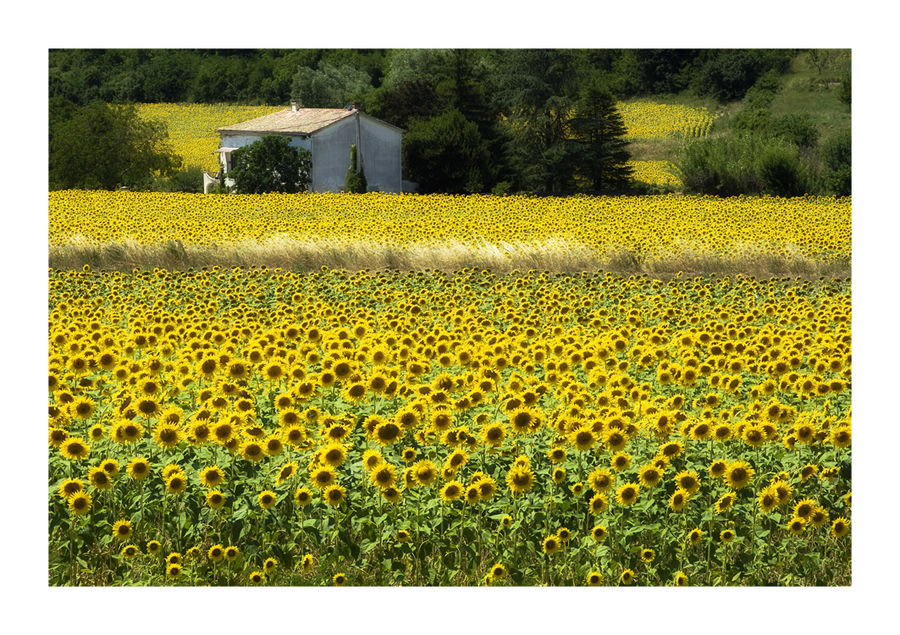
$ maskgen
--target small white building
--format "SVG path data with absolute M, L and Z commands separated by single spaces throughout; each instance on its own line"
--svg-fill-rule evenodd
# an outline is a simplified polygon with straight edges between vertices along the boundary
M 357 145 L 357 165 L 366 177 L 368 191 L 401 193 L 402 189 L 401 153 L 402 129 L 363 113 L 357 107 L 339 108 L 299 108 L 296 103 L 289 108 L 272 114 L 218 129 L 220 137 L 219 160 L 226 185 L 233 186 L 233 181 L 226 176 L 233 165 L 232 152 L 237 149 L 272 134 L 289 136 L 291 146 L 308 150 L 312 152 L 312 168 L 310 192 L 337 192 L 343 189 L 350 160 L 351 145 Z M 215 177 L 204 173 L 204 192 L 208 192 L 209 186 L 220 181 Z

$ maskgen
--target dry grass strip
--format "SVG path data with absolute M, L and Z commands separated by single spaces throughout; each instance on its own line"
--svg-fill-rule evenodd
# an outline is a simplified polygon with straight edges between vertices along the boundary
M 348 271 L 393 269 L 405 271 L 430 269 L 457 271 L 466 268 L 486 269 L 499 273 L 535 270 L 561 273 L 606 272 L 622 275 L 647 275 L 653 278 L 667 279 L 681 272 L 685 276 L 742 274 L 759 278 L 787 277 L 811 280 L 850 277 L 850 257 L 837 255 L 826 259 L 808 258 L 795 247 L 782 245 L 776 251 L 751 244 L 737 246 L 734 255 L 726 256 L 703 251 L 683 244 L 667 254 L 646 255 L 623 247 L 600 253 L 589 247 L 562 239 L 552 239 L 529 242 L 486 242 L 450 240 L 404 245 L 387 244 L 364 240 L 298 239 L 277 235 L 264 241 L 246 241 L 209 245 L 184 244 L 178 241 L 145 245 L 129 240 L 100 244 L 77 236 L 64 244 L 49 246 L 49 266 L 55 269 L 75 269 L 89 264 L 92 268 L 124 271 L 157 267 L 172 270 L 198 269 L 217 265 L 223 267 L 278 267 L 293 271 L 311 271 L 322 267 Z

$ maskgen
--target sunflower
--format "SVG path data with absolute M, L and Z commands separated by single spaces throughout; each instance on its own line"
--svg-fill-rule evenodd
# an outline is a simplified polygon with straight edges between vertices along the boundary
M 84 484 L 81 479 L 67 479 L 58 487 L 57 492 L 60 498 L 66 499 L 73 494 L 84 491 Z
M 620 452 L 613 455 L 610 460 L 611 466 L 615 471 L 620 472 L 627 470 L 631 467 L 631 457 L 628 453 Z
M 149 461 L 142 457 L 136 457 L 131 459 L 126 468 L 128 475 L 134 480 L 140 480 L 147 477 L 150 474 L 151 468 Z
M 831 530 L 834 537 L 841 538 L 845 536 L 849 533 L 850 521 L 844 517 L 840 517 L 833 520 Z
M 281 484 L 288 480 L 299 470 L 299 465 L 295 462 L 291 461 L 282 465 L 279 469 L 276 479 L 276 484 Z
M 605 494 L 598 493 L 593 496 L 590 501 L 589 504 L 590 513 L 594 515 L 598 515 L 604 512 L 608 509 L 608 499 Z
M 819 469 L 815 464 L 807 463 L 802 469 L 801 467 L 800 476 L 802 482 L 805 482 L 810 478 L 818 473 Z
M 640 486 L 636 483 L 627 483 L 618 488 L 616 495 L 616 500 L 623 506 L 629 506 L 634 504 L 637 500 L 640 490 Z
M 737 490 L 748 485 L 754 474 L 754 470 L 749 464 L 744 461 L 734 461 L 728 465 L 725 475 L 725 479 L 730 488 Z
M 400 491 L 395 487 L 388 487 L 381 490 L 381 494 L 383 498 L 387 501 L 391 503 L 395 503 L 399 501 L 401 497 Z
M 113 524 L 112 533 L 113 537 L 123 541 L 129 538 L 133 532 L 133 527 L 130 520 L 120 520 Z
M 640 468 L 638 475 L 641 486 L 646 487 L 651 487 L 657 484 L 661 481 L 663 474 L 659 468 L 652 464 L 648 464 Z
M 702 539 L 703 533 L 700 528 L 694 528 L 689 532 L 687 537 L 688 541 L 692 546 L 696 546 Z
M 429 485 L 434 482 L 437 476 L 437 469 L 434 463 L 429 460 L 420 460 L 414 464 L 413 468 L 415 477 L 418 484 L 425 486 Z
M 757 499 L 760 510 L 764 513 L 769 513 L 779 506 L 779 497 L 777 489 L 771 485 L 769 485 L 760 491 Z
M 90 428 L 88 432 L 88 436 L 92 442 L 98 442 L 104 439 L 106 435 L 106 431 L 103 425 L 98 423 L 94 425 Z
M 808 521 L 804 518 L 796 516 L 788 521 L 787 526 L 788 529 L 792 535 L 799 535 L 803 533 L 806 528 Z
M 77 397 L 69 406 L 69 411 L 72 416 L 84 420 L 89 419 L 94 413 L 96 409 L 95 401 L 87 397 Z
M 377 450 L 369 449 L 364 452 L 362 457 L 363 465 L 366 470 L 371 470 L 373 469 L 383 462 L 383 455 Z
M 587 582 L 588 586 L 600 586 L 602 583 L 602 574 L 596 571 L 588 572 L 587 578 Z
M 266 572 L 270 572 L 275 570 L 278 564 L 277 559 L 271 557 L 264 560 L 263 567 Z
M 560 484 L 564 482 L 566 478 L 566 472 L 565 468 L 558 467 L 553 469 L 552 475 L 552 479 L 555 484 Z
M 648 563 L 652 562 L 655 558 L 655 551 L 649 548 L 645 548 L 641 550 L 640 555 L 641 559 L 645 562 Z
M 396 423 L 388 421 L 378 424 L 374 431 L 374 438 L 376 442 L 383 446 L 387 446 L 391 445 L 399 440 L 402 430 Z
M 492 477 L 485 477 L 477 483 L 480 498 L 483 500 L 489 500 L 495 495 L 497 487 L 496 482 Z
M 206 503 L 213 509 L 219 509 L 224 506 L 226 499 L 225 494 L 219 490 L 210 490 L 206 495 Z
M 176 425 L 165 422 L 160 422 L 153 428 L 153 437 L 155 442 L 161 447 L 165 449 L 172 449 L 182 440 L 183 434 L 180 428 Z
M 682 571 L 678 571 L 674 576 L 674 582 L 675 586 L 687 586 L 688 582 L 687 575 Z
M 597 468 L 588 475 L 588 485 L 597 493 L 604 493 L 610 490 L 615 485 L 615 477 L 609 469 L 605 468 Z
M 62 442 L 59 448 L 62 455 L 69 460 L 83 460 L 90 454 L 91 448 L 81 437 L 70 437 Z
M 122 419 L 113 426 L 110 431 L 110 436 L 114 442 L 122 444 L 129 444 L 138 442 L 142 439 L 145 431 L 143 425 L 137 422 L 131 421 L 126 419 Z
M 708 470 L 711 477 L 715 478 L 719 478 L 723 476 L 727 470 L 728 464 L 724 459 L 718 459 L 709 464 Z
M 240 551 L 238 547 L 233 545 L 231 545 L 224 549 L 224 556 L 226 560 L 233 561 L 240 555 Z
M 265 580 L 265 574 L 260 571 L 252 571 L 249 576 L 249 579 L 252 584 L 262 584 Z
M 161 552 L 162 545 L 159 541 L 155 540 L 151 540 L 147 542 L 146 547 L 147 553 L 155 555 Z
M 808 519 L 816 508 L 817 504 L 814 500 L 807 498 L 797 502 L 794 508 L 794 515 L 804 519 Z
M 323 492 L 323 496 L 326 502 L 333 507 L 338 507 L 342 505 L 346 498 L 346 491 L 342 486 L 333 484 L 326 487 Z
M 207 553 L 208 559 L 214 562 L 220 562 L 224 558 L 225 550 L 221 544 L 217 544 L 210 547 Z
M 584 490 L 584 484 L 581 482 L 576 482 L 570 488 L 573 494 L 577 496 L 580 496 Z
M 591 536 L 595 542 L 603 542 L 608 534 L 607 528 L 602 525 L 598 525 L 593 527 L 591 531 Z
M 223 471 L 216 464 L 205 468 L 200 472 L 199 477 L 202 484 L 207 487 L 216 487 L 222 484 L 225 476 Z
M 830 441 L 836 448 L 845 448 L 850 446 L 852 441 L 852 435 L 850 427 L 846 426 L 841 426 L 832 430 L 829 435 Z
M 829 513 L 821 506 L 817 505 L 808 519 L 810 524 L 814 527 L 818 528 L 828 523 L 829 519 Z
M 337 573 L 332 578 L 334 586 L 345 586 L 347 583 L 347 576 L 343 573 Z
M 509 528 L 512 524 L 513 520 L 511 516 L 507 514 L 508 515 L 504 515 L 501 519 L 501 525 L 506 528 Z
M 370 472 L 369 478 L 372 485 L 383 489 L 389 487 L 394 486 L 396 479 L 396 469 L 394 465 L 384 462 Z
M 235 434 L 235 428 L 230 421 L 218 421 L 212 428 L 211 433 L 214 440 L 221 445 L 226 445 L 231 441 Z
M 182 564 L 182 555 L 177 552 L 171 552 L 166 559 L 167 564 Z
M 179 564 L 169 564 L 167 567 L 166 574 L 168 578 L 176 579 L 180 577 L 182 573 L 182 566 Z
M 463 449 L 456 449 L 448 455 L 445 461 L 445 467 L 449 467 L 455 471 L 458 470 L 468 462 L 468 455 Z
M 671 495 L 669 505 L 673 511 L 682 511 L 691 495 L 684 489 L 679 488 Z
M 591 428 L 587 427 L 583 427 L 573 431 L 569 436 L 571 443 L 580 451 L 587 451 L 596 443 L 597 437 Z
M 109 474 L 100 467 L 94 467 L 89 470 L 87 477 L 93 487 L 99 490 L 105 490 L 110 488 L 114 484 Z
M 558 536 L 553 535 L 544 539 L 542 543 L 542 547 L 545 554 L 550 555 L 557 552 L 560 548 L 561 544 L 561 541 Z
M 735 532 L 731 529 L 725 529 L 720 532 L 720 540 L 725 543 L 729 543 L 733 541 L 735 537 Z
M 85 515 L 91 510 L 92 502 L 92 497 L 85 491 L 80 491 L 70 495 L 67 499 L 67 504 L 72 514 L 77 515 Z
M 680 455 L 684 449 L 683 445 L 679 442 L 674 441 L 665 444 L 659 449 L 658 454 L 666 459 L 670 460 Z
M 700 482 L 698 472 L 691 470 L 686 470 L 676 474 L 675 479 L 676 487 L 686 491 L 690 495 L 696 494 L 700 487 Z
M 789 502 L 792 493 L 792 486 L 785 480 L 778 479 L 780 480 L 773 480 L 770 486 L 775 492 L 778 498 L 778 506 L 785 505 Z
M 178 472 L 171 475 L 165 482 L 166 491 L 175 494 L 180 494 L 187 488 L 187 478 L 182 472 Z
M 535 482 L 535 475 L 529 467 L 514 467 L 508 472 L 506 482 L 514 495 L 519 495 L 531 489 Z
M 321 449 L 320 460 L 325 464 L 336 468 L 342 465 L 346 460 L 346 450 L 343 445 L 336 443 L 330 443 Z
M 506 427 L 501 423 L 494 423 L 486 425 L 482 431 L 482 438 L 485 444 L 492 447 L 497 447 L 502 444 L 506 436 Z
M 313 554 L 305 554 L 301 561 L 301 567 L 303 572 L 307 573 L 312 570 L 315 561 Z
M 731 492 L 727 492 L 718 499 L 715 504 L 715 512 L 718 514 L 723 514 L 731 507 L 736 499 L 735 493 Z
M 626 585 L 631 585 L 635 578 L 635 573 L 631 569 L 627 569 L 622 572 L 620 579 L 622 583 Z
M 67 439 L 69 435 L 68 431 L 62 428 L 49 428 L 48 441 L 50 445 L 57 448 Z
M 121 555 L 127 559 L 131 559 L 140 555 L 140 551 L 138 547 L 134 544 L 130 544 L 123 547 L 121 551 Z
M 440 494 L 442 499 L 446 502 L 450 502 L 462 496 L 464 490 L 463 485 L 459 482 L 454 480 L 447 483 L 442 489 Z
M 246 460 L 254 463 L 262 461 L 265 457 L 266 453 L 264 445 L 253 439 L 248 439 L 240 444 L 239 451 L 240 455 Z

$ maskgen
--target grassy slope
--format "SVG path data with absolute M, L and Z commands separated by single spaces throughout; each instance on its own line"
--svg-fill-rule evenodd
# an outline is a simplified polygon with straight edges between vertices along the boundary
M 824 142 L 836 131 L 850 126 L 851 119 L 849 109 L 838 100 L 840 69 L 839 61 L 819 74 L 809 61 L 807 53 L 800 53 L 793 60 L 789 72 L 783 77 L 782 86 L 771 108 L 773 119 L 792 113 L 807 113 L 820 130 L 820 143 Z M 711 134 L 723 134 L 727 129 L 728 119 L 741 110 L 741 103 L 718 104 L 715 100 L 688 95 L 669 95 L 650 96 L 628 101 L 652 101 L 670 104 L 683 104 L 696 107 L 704 107 L 720 116 L 714 125 Z M 628 148 L 634 160 L 673 160 L 681 142 L 675 138 L 633 141 Z

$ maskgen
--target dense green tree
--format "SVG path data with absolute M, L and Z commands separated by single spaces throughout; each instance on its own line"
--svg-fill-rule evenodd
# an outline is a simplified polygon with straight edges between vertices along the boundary
M 291 97 L 303 107 L 314 108 L 338 108 L 346 106 L 351 100 L 360 99 L 372 88 L 370 78 L 365 72 L 348 65 L 334 66 L 324 61 L 319 63 L 316 70 L 306 67 L 299 67 L 292 80 Z
M 475 124 L 467 120 L 460 111 L 453 109 L 428 119 L 413 119 L 403 142 L 403 163 L 409 177 L 419 185 L 419 190 L 424 193 L 475 193 L 485 191 L 493 179 L 490 153 Z
M 495 61 L 494 81 L 496 86 L 495 98 L 498 109 L 506 118 L 510 137 L 506 159 L 513 170 L 516 189 L 542 194 L 562 193 L 574 189 L 570 147 L 567 141 L 568 123 L 577 93 L 577 69 L 573 52 L 565 50 L 536 50 L 523 49 L 499 51 Z
M 630 183 L 634 171 L 627 164 L 630 158 L 625 138 L 626 130 L 622 117 L 617 110 L 615 97 L 595 80 L 585 86 L 574 110 L 574 115 L 568 122 L 570 130 L 570 143 L 573 147 L 571 161 L 576 176 L 584 180 L 589 190 L 596 191 L 623 189 Z
M 49 183 L 51 189 L 77 188 L 96 189 L 113 189 L 120 186 L 141 187 L 153 179 L 155 174 L 167 175 L 179 167 L 181 161 L 169 151 L 164 123 L 141 120 L 133 106 L 113 106 L 100 102 L 93 102 L 87 106 L 76 108 L 67 119 L 58 110 L 50 115 L 55 123 L 50 131 L 49 158 Z
M 254 194 L 272 192 L 296 193 L 307 190 L 311 176 L 311 154 L 308 150 L 291 147 L 289 137 L 278 135 L 266 135 L 260 140 L 237 149 L 232 154 L 234 166 L 227 175 L 235 181 L 235 190 L 239 193 Z

